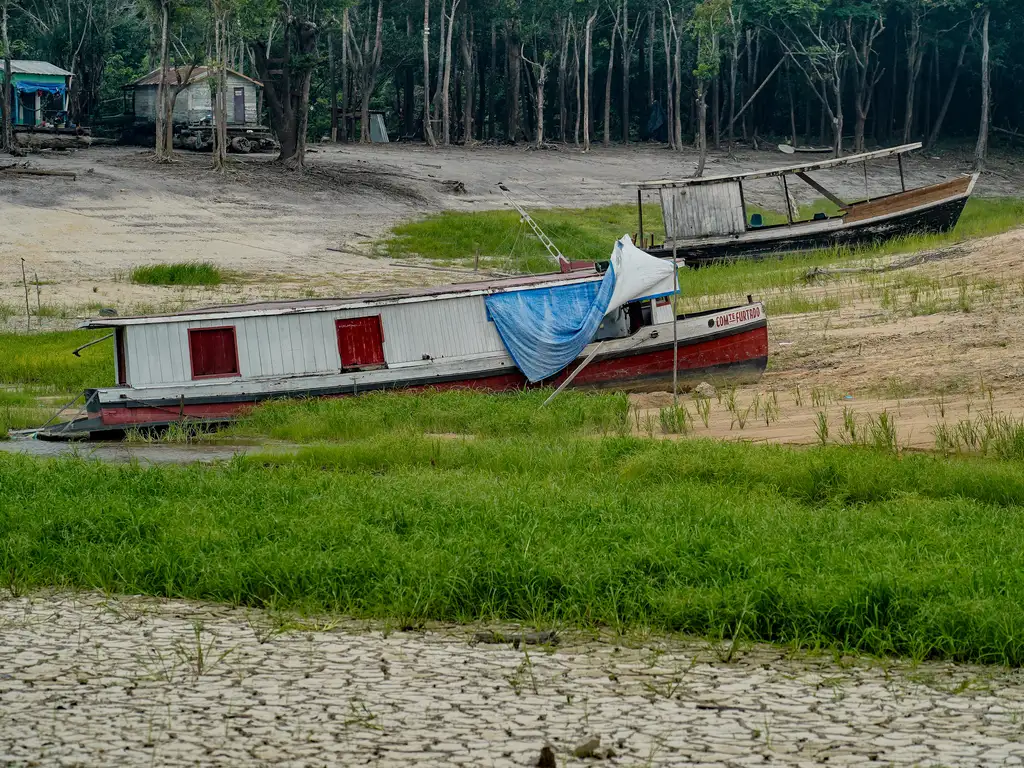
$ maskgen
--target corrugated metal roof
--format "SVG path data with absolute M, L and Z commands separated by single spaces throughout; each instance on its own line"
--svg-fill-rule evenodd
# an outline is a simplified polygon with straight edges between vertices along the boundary
M 160 85 L 160 69 L 157 69 L 124 87 L 149 86 Z M 193 69 L 189 82 L 196 83 L 210 76 L 217 71 L 205 66 L 198 66 Z M 188 73 L 188 67 L 168 67 L 168 80 L 172 83 L 178 82 L 179 74 L 182 81 Z M 248 77 L 229 68 L 227 72 L 232 75 L 251 82 L 258 86 L 262 86 L 261 82 Z
M 571 282 L 582 282 L 603 278 L 603 274 L 593 270 L 523 276 L 486 281 L 360 294 L 347 297 L 262 302 L 205 307 L 164 315 L 132 317 L 96 318 L 82 323 L 80 327 L 111 327 L 144 323 L 199 319 L 213 317 L 237 317 L 259 315 L 269 316 L 303 312 L 329 311 L 359 306 L 432 300 L 444 297 L 499 293 L 508 290 L 532 288 Z
M 12 74 L 44 75 L 71 76 L 72 73 L 55 65 L 44 61 L 30 60 L 12 60 L 11 63 Z M 2 74 L 2 68 L 0 68 L 0 74 Z

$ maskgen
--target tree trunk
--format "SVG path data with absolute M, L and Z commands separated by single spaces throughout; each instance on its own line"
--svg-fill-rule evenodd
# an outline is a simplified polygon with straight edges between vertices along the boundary
M 361 128 L 360 143 L 367 143 L 371 141 L 369 117 L 369 103 L 374 92 L 382 52 L 383 0 L 379 0 L 377 11 L 374 38 L 374 43 L 372 51 L 365 51 L 361 60 L 361 75 L 360 80 L 361 102 Z M 308 108 L 302 114 L 303 122 L 308 122 Z M 307 77 L 305 87 L 308 93 L 310 78 Z M 305 132 L 300 136 L 304 140 Z M 449 36 L 449 51 L 450 49 L 450 34 Z
M 573 41 L 573 53 L 574 85 L 575 106 L 574 115 L 574 143 L 578 148 L 580 141 L 580 133 L 582 106 L 581 93 L 581 63 L 579 53 L 579 39 L 578 30 L 575 30 Z
M 328 32 L 328 39 L 329 81 L 330 87 L 330 103 L 331 109 L 330 132 L 330 139 L 332 143 L 336 143 L 338 139 L 338 112 L 337 89 L 337 78 L 334 48 L 334 36 L 333 32 Z
M 444 72 L 442 93 L 443 115 L 443 146 L 450 146 L 450 86 L 452 69 L 451 64 L 452 43 L 455 15 L 460 0 L 452 0 L 449 16 L 446 20 L 447 26 L 447 33 L 444 52 Z
M 975 151 L 975 166 L 977 170 L 983 170 L 987 159 L 990 121 L 991 97 L 990 48 L 990 38 L 989 34 L 991 9 L 987 6 L 984 11 L 982 26 L 982 60 L 981 64 L 982 72 L 982 104 L 978 139 Z
M 350 26 L 349 7 L 343 10 L 342 19 L 342 102 L 341 107 L 342 115 L 340 127 L 343 141 L 347 141 L 351 138 L 349 132 L 349 119 L 344 116 L 352 111 L 351 101 L 350 62 Z
M 588 17 L 585 27 L 584 79 L 583 86 L 583 145 L 584 151 L 589 151 L 591 138 L 590 123 L 590 95 L 592 40 L 593 27 L 597 17 L 596 10 Z
M 603 146 L 610 146 L 610 125 L 611 103 L 612 81 L 615 52 L 615 40 L 619 27 L 620 10 L 616 8 L 615 21 L 614 26 L 609 40 L 610 45 L 605 87 L 604 115 L 603 126 Z
M 736 112 L 736 93 L 739 64 L 740 34 L 737 28 L 742 22 L 742 17 L 738 20 L 734 18 L 730 8 L 730 19 L 732 27 L 731 49 L 730 53 L 729 114 L 729 122 L 727 132 L 728 147 L 731 153 L 734 139 L 734 127 Z M 790 90 L 790 101 L 792 110 L 792 94 Z
M 508 64 L 509 68 L 507 106 L 508 110 L 507 121 L 508 126 L 507 139 L 513 142 L 517 141 L 519 132 L 521 77 L 522 67 L 520 46 L 518 42 L 518 20 L 508 26 L 507 42 L 508 46 Z
M 921 12 L 913 11 L 911 15 L 911 28 L 908 35 L 907 54 L 907 75 L 908 79 L 907 86 L 903 133 L 903 144 L 909 143 L 913 134 L 915 111 L 916 87 L 920 72 L 923 58 L 920 39 L 921 35 Z
M 0 0 L 0 43 L 3 47 L 4 56 L 3 61 L 4 72 L 3 87 L 0 93 L 0 114 L 2 114 L 2 123 L 0 123 L 0 148 L 9 152 L 14 150 L 13 124 L 14 120 L 12 113 L 12 68 L 10 54 L 10 46 L 8 26 L 9 22 L 9 0 Z
M 494 121 L 497 110 L 493 100 L 493 96 L 497 94 L 497 88 L 493 85 L 497 74 L 496 66 L 497 64 L 496 52 L 497 48 L 497 29 L 496 22 L 492 20 L 491 25 L 490 48 L 490 54 L 488 72 L 492 87 L 492 100 L 487 102 L 487 114 L 488 138 L 494 139 L 496 135 L 495 130 Z
M 622 0 L 622 24 L 620 28 L 620 33 L 622 45 L 622 101 L 621 105 L 622 141 L 624 145 L 628 145 L 630 137 L 630 77 L 632 50 L 632 43 L 629 36 L 628 9 L 628 0 Z
M 720 89 L 720 78 L 717 74 L 712 82 L 712 89 L 711 87 L 713 105 L 712 116 L 712 121 L 715 150 L 721 150 L 721 128 Z
M 471 144 L 473 133 L 473 86 L 474 82 L 472 50 L 475 46 L 474 35 L 470 34 L 473 22 L 471 13 L 467 5 L 460 28 L 460 48 L 462 57 L 464 74 L 463 79 L 464 86 L 463 115 L 463 140 L 465 144 Z
M 217 72 L 214 79 L 215 89 L 213 100 L 214 135 L 212 164 L 214 169 L 221 171 L 226 170 L 227 153 L 226 106 L 226 67 L 227 49 L 225 35 L 226 19 L 219 3 L 215 3 L 214 33 L 215 43 L 215 58 L 217 62 Z
M 697 119 L 698 125 L 697 138 L 698 164 L 695 173 L 695 177 L 699 178 L 703 176 L 706 162 L 707 152 L 707 140 L 706 131 L 707 113 L 706 94 L 707 92 L 705 80 L 699 79 L 697 89 Z
M 316 25 L 307 20 L 291 18 L 285 24 L 281 49 L 284 53 L 282 64 L 278 58 L 271 64 L 271 41 L 256 40 L 253 46 L 256 68 L 264 87 L 263 91 L 271 123 L 281 145 L 278 161 L 291 170 L 304 167 L 306 142 L 305 135 L 308 122 L 310 83 L 313 69 L 304 65 L 316 51 L 319 31 Z M 292 72 L 293 62 L 299 64 L 298 71 Z
M 545 61 L 535 65 L 538 72 L 536 80 L 536 146 L 539 147 L 544 144 L 544 88 L 546 83 L 547 75 L 548 63 Z
M 656 14 L 652 9 L 649 13 L 647 59 L 648 81 L 648 94 L 646 103 L 648 114 L 644 116 L 643 121 L 645 123 L 655 99 L 655 77 L 654 54 L 656 31 Z
M 669 15 L 663 10 L 662 15 L 663 19 L 662 34 L 666 68 L 666 99 L 665 116 L 666 122 L 666 137 L 669 147 L 675 149 L 674 119 L 675 115 L 674 104 L 674 86 L 672 62 L 672 38 L 674 34 L 674 21 L 672 28 L 669 27 Z
M 171 148 L 166 145 L 166 124 L 167 118 L 165 104 L 167 96 L 167 82 L 169 63 L 168 43 L 169 31 L 169 10 L 166 0 L 161 3 L 161 39 L 160 68 L 161 72 L 156 95 L 155 116 L 156 120 L 155 131 L 155 155 L 158 162 L 169 162 L 171 155 Z
M 566 97 L 566 81 L 568 69 L 568 60 L 569 40 L 572 30 L 572 18 L 571 13 L 567 20 L 559 22 L 558 27 L 561 36 L 558 64 L 558 88 L 557 92 L 559 117 L 558 124 L 558 139 L 564 143 L 567 141 L 567 134 L 566 125 L 568 121 Z
M 415 82 L 414 67 L 411 61 L 404 65 L 403 102 L 403 134 L 407 137 L 413 136 L 415 129 Z M 414 35 L 412 17 L 406 14 L 406 38 L 411 49 Z
M 675 40 L 673 58 L 673 73 L 674 95 L 673 99 L 674 107 L 674 116 L 673 123 L 675 148 L 679 151 L 683 151 L 682 132 L 682 113 L 681 58 L 682 36 L 681 31 L 674 29 L 673 33 Z
M 438 46 L 438 69 L 432 103 L 433 114 L 436 116 L 441 113 L 441 107 L 440 100 L 442 95 L 444 66 L 444 50 L 446 34 L 446 0 L 441 0 L 440 19 L 440 32 Z M 443 137 L 443 129 L 441 132 Z
M 942 104 L 933 126 L 927 142 L 929 148 L 935 144 L 939 137 L 949 108 L 951 104 L 964 63 L 967 50 L 974 33 L 974 23 L 971 28 L 959 51 L 957 62 Z
M 422 47 L 424 70 L 423 92 L 424 115 L 424 139 L 432 148 L 437 146 L 431 123 L 430 75 L 429 42 L 429 10 L 430 0 L 424 0 L 424 14 L 422 40 Z

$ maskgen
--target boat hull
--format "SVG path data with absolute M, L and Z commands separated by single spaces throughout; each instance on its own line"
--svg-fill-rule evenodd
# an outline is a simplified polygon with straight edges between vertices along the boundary
M 375 391 L 416 391 L 462 389 L 502 392 L 561 385 L 582 360 L 578 361 L 546 381 L 530 383 L 518 369 L 504 365 L 481 366 L 478 370 L 435 374 L 425 364 L 420 372 L 395 372 L 395 378 L 382 377 L 356 386 L 318 386 L 315 381 L 302 388 L 285 390 L 271 388 L 261 392 L 182 393 L 177 397 L 151 397 L 139 389 L 119 400 L 103 400 L 98 393 L 111 393 L 117 390 L 92 391 L 88 393 L 88 418 L 58 426 L 38 436 L 44 439 L 82 439 L 92 434 L 142 427 L 157 427 L 181 421 L 215 423 L 229 422 L 261 402 L 282 398 L 345 397 Z M 706 328 L 702 333 L 679 339 L 678 377 L 681 388 L 685 390 L 704 380 L 716 385 L 755 382 L 766 369 L 768 352 L 767 322 L 762 304 L 682 317 L 679 323 Z M 597 349 L 592 361 L 571 381 L 571 388 L 617 390 L 636 392 L 664 390 L 672 386 L 673 353 L 670 321 L 667 334 L 662 326 L 631 347 L 622 348 L 630 339 L 620 340 L 607 351 Z
M 675 255 L 688 266 L 694 267 L 743 259 L 762 259 L 785 253 L 841 247 L 865 246 L 915 234 L 936 234 L 950 231 L 956 226 L 970 196 L 963 195 L 901 214 L 846 223 L 836 228 L 815 230 L 811 227 L 802 230 L 785 226 L 777 227 L 778 237 L 764 237 L 757 240 L 741 237 L 729 240 L 677 243 Z M 661 258 L 673 258 L 672 248 L 661 247 L 647 250 L 652 255 Z

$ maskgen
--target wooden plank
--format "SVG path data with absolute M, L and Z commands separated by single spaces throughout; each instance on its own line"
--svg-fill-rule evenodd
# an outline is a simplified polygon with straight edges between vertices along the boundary
M 691 187 L 724 182 L 769 178 L 779 176 L 827 169 L 896 156 L 920 149 L 923 145 L 919 142 L 840 158 L 835 158 L 813 162 L 744 173 L 677 180 L 658 180 L 623 183 L 619 186 L 643 189 L 655 189 L 665 187 Z
M 833 194 L 810 176 L 803 172 L 800 172 L 795 175 L 802 180 L 840 208 L 846 208 L 848 204 Z

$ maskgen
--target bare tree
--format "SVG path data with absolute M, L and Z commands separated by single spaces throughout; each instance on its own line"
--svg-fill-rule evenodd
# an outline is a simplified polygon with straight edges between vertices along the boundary
M 804 22 L 810 41 L 810 46 L 786 24 L 787 37 L 777 35 L 785 53 L 802 72 L 812 91 L 821 102 L 832 124 L 834 141 L 833 150 L 836 158 L 842 155 L 843 111 L 842 87 L 845 77 L 846 45 L 840 41 L 836 24 L 826 25 L 819 21 L 816 25 L 811 22 Z
M 558 75 L 558 111 L 559 117 L 558 126 L 559 138 L 564 144 L 567 140 L 567 132 L 568 112 L 566 100 L 566 81 L 568 76 L 569 46 L 573 30 L 573 17 L 571 11 L 564 20 L 558 20 L 557 27 L 559 40 Z
M 599 11 L 595 10 L 588 16 L 585 28 L 584 85 L 583 110 L 583 131 L 584 151 L 589 151 L 591 139 L 590 122 L 590 94 L 591 72 L 592 37 L 593 28 Z
M 630 111 L 629 107 L 631 59 L 641 28 L 639 24 L 631 31 L 629 27 L 629 13 L 628 0 L 621 0 L 622 23 L 619 28 L 622 47 L 622 102 L 621 106 L 622 132 L 622 142 L 628 145 L 630 137 Z
M 982 100 L 979 133 L 975 151 L 975 163 L 976 169 L 980 170 L 984 168 L 987 158 L 990 122 L 991 118 L 991 83 L 990 60 L 990 24 L 991 8 L 986 6 L 983 13 L 982 26 L 982 60 L 981 64 L 982 94 Z
M 737 15 L 731 3 L 728 10 L 729 16 L 730 39 L 729 106 L 729 123 L 727 129 L 727 142 L 731 153 L 734 137 L 734 125 L 736 118 L 736 93 L 740 55 L 740 45 L 743 35 L 743 15 L 742 7 Z
M 436 147 L 437 143 L 433 131 L 431 121 L 430 78 L 429 33 L 429 12 L 430 0 L 424 0 L 423 39 L 422 43 L 424 72 L 424 80 L 423 84 L 424 92 L 423 98 L 424 102 L 424 134 L 426 142 L 432 147 Z
M 0 43 L 3 49 L 3 85 L 0 95 L 1 102 L 0 107 L 0 115 L 2 122 L 0 133 L 0 148 L 10 152 L 14 152 L 12 101 L 12 79 L 11 48 L 9 36 L 9 24 L 10 0 L 0 0 Z
M 581 92 L 581 65 L 579 53 L 579 34 L 574 21 L 573 40 L 573 68 L 575 73 L 574 80 L 575 111 L 574 114 L 574 143 L 578 148 L 580 141 L 580 132 L 582 107 Z
M 614 65 L 615 51 L 615 40 L 618 33 L 621 13 L 622 9 L 621 6 L 616 6 L 614 16 L 614 25 L 610 36 L 609 45 L 609 54 L 608 65 L 606 74 L 603 131 L 603 146 L 610 146 L 610 127 L 611 105 L 612 78 Z
M 473 86 L 475 78 L 474 58 L 475 44 L 475 32 L 472 14 L 467 4 L 460 26 L 460 51 L 462 56 L 465 91 L 463 102 L 463 128 L 464 144 L 469 145 L 473 140 L 473 111 L 474 93 Z
M 226 34 L 229 9 L 222 0 L 212 0 L 212 9 L 214 20 L 214 35 L 216 67 L 213 107 L 214 126 L 213 159 L 213 167 L 218 170 L 225 171 L 227 159 L 227 109 L 226 100 L 227 85 L 226 74 L 228 58 Z
M 929 9 L 919 2 L 913 2 L 910 7 L 910 27 L 907 37 L 907 79 L 906 102 L 904 115 L 903 142 L 908 144 L 913 134 L 915 111 L 916 89 L 921 70 L 926 47 L 922 42 L 922 23 Z
M 536 110 L 537 116 L 536 139 L 536 146 L 540 147 L 544 142 L 544 93 L 551 56 L 549 52 L 544 52 L 539 62 L 533 61 L 526 57 L 522 47 L 520 54 L 524 61 L 534 67 L 536 75 Z
M 863 152 L 865 147 L 865 128 L 868 115 L 871 109 L 876 87 L 884 73 L 874 49 L 875 42 L 885 29 L 884 20 L 879 10 L 876 15 L 870 19 L 865 19 L 862 24 L 855 25 L 853 18 L 848 18 L 845 23 L 847 43 L 856 70 L 854 79 L 855 85 L 854 104 L 856 115 L 854 146 L 854 152 Z
M 972 17 L 969 31 L 960 48 L 955 69 L 948 85 L 943 101 L 927 142 L 928 147 L 933 146 L 937 141 L 947 114 L 965 61 L 966 53 L 976 31 L 976 17 Z
M 369 17 L 362 23 L 363 33 L 362 44 L 355 36 L 354 28 L 350 25 L 351 49 L 354 60 L 353 64 L 359 75 L 360 103 L 361 107 L 360 116 L 361 125 L 360 136 L 360 143 L 370 142 L 369 103 L 376 85 L 382 54 L 383 0 L 378 1 L 372 48 L 371 49 Z M 372 4 L 368 6 L 368 14 L 372 9 Z
M 454 16 L 461 0 L 452 0 L 449 14 L 446 20 L 447 26 L 447 32 L 445 43 L 443 60 L 444 64 L 444 70 L 442 90 L 443 143 L 446 147 L 450 144 L 450 100 L 449 96 L 451 77 L 451 62 L 452 40 L 454 25 Z

